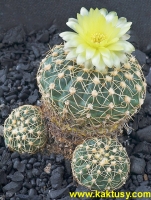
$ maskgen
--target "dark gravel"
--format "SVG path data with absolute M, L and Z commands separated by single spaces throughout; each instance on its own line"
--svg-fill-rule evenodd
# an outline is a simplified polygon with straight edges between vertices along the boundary
M 40 62 L 49 49 L 48 43 L 51 47 L 62 42 L 56 25 L 54 23 L 50 28 L 32 32 L 27 36 L 22 25 L 20 25 L 9 30 L 2 36 L 0 46 L 0 124 L 3 125 L 4 121 L 14 108 L 26 104 L 38 105 L 40 97 L 36 81 L 36 75 Z M 46 156 L 40 153 L 30 155 L 26 153 L 21 155 L 16 152 L 10 152 L 5 146 L 3 138 L 0 134 L 0 197 L 5 195 L 5 199 L 16 200 L 47 200 L 54 199 L 70 200 L 72 199 L 69 195 L 69 191 L 89 191 L 84 187 L 79 185 L 75 182 L 73 180 L 70 161 L 66 160 L 62 155 L 51 154 Z M 137 48 L 133 54 L 138 60 L 143 67 L 142 69 L 147 81 L 147 92 L 145 101 L 140 111 L 129 121 L 129 125 L 132 129 L 131 135 L 127 135 L 125 129 L 123 136 L 119 138 L 120 142 L 125 146 L 131 161 L 130 175 L 124 186 L 116 191 L 150 191 L 151 181 L 151 114 L 151 73 L 150 69 L 151 63 L 151 43 L 149 43 L 143 53 L 139 48 L 139 39 L 134 31 L 130 31 L 131 38 L 128 40 Z M 49 167 L 49 171 L 45 172 L 45 167 Z M 73 198 L 76 200 L 81 199 L 79 198 Z M 81 198 L 85 199 L 89 198 Z

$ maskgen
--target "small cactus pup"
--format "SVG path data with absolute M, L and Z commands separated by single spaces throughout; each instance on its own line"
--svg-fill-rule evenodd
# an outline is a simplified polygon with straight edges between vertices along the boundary
M 89 139 L 85 141 L 80 145 L 78 145 L 73 153 L 72 162 L 71 167 L 72 165 L 72 170 L 74 178 L 76 179 L 78 183 L 90 189 L 91 190 L 97 190 L 101 191 L 108 190 L 114 190 L 120 188 L 125 182 L 128 177 L 128 175 L 130 168 L 130 164 L 128 156 L 125 149 L 123 147 L 117 140 L 106 137 L 103 137 L 98 139 L 96 138 Z
M 37 76 L 37 81 L 42 97 L 43 104 L 45 108 L 45 113 L 49 113 L 49 117 L 52 123 L 57 125 L 63 133 L 59 136 L 54 132 L 57 141 L 72 134 L 81 137 L 80 142 L 82 138 L 86 137 L 102 135 L 116 135 L 124 124 L 141 106 L 144 100 L 146 91 L 146 83 L 140 66 L 136 59 L 130 53 L 135 49 L 130 43 L 126 41 L 129 37 L 129 35 L 125 33 L 129 30 L 132 22 L 127 22 L 126 18 L 119 18 L 115 12 L 108 13 L 106 9 L 90 9 L 90 12 L 84 8 L 82 8 L 76 19 L 71 18 L 66 24 L 76 32 L 64 32 L 59 35 L 65 40 L 65 45 L 58 45 L 54 47 L 42 61 Z M 53 135 L 53 131 L 51 128 L 51 132 Z M 65 132 L 70 134 L 65 134 Z
M 5 121 L 4 126 L 4 137 L 6 146 L 8 146 L 11 150 L 16 151 L 20 153 L 24 153 L 26 152 L 32 154 L 36 153 L 37 151 L 45 146 L 47 140 L 46 131 L 45 125 L 41 110 L 39 107 L 30 105 L 23 105 L 25 106 L 20 106 L 20 107 L 13 110 L 9 116 Z

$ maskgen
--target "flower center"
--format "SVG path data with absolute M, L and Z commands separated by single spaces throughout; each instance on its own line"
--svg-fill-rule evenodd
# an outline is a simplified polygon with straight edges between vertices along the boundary
M 92 33 L 91 39 L 93 43 L 100 43 L 104 40 L 106 39 L 105 35 L 101 33 L 94 33 L 93 35 Z

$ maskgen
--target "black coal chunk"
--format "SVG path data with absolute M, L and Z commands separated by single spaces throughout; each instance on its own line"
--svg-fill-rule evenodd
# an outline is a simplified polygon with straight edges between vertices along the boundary
M 126 145 L 126 150 L 128 155 L 130 156 L 132 153 L 135 145 L 133 144 L 129 144 L 131 145 Z
M 80 199 L 75 197 L 73 198 L 69 197 L 71 196 L 66 196 L 66 197 L 59 199 L 62 200 L 78 200 Z M 120 200 L 119 197 L 118 199 Z
M 7 177 L 6 173 L 2 170 L 0 168 L 0 186 L 2 184 L 6 184 L 7 182 L 6 176 Z
M 63 155 L 58 154 L 57 156 L 56 154 L 56 161 L 57 163 L 61 163 L 65 160 L 64 159 Z
M 151 86 L 151 70 L 150 70 L 148 75 L 146 77 L 146 81 L 149 86 Z
M 151 160 L 147 162 L 146 169 L 147 174 L 151 174 Z
M 150 55 L 151 53 L 151 43 L 149 43 L 145 49 L 144 52 L 148 55 Z
M 32 199 L 28 196 L 30 195 L 20 194 L 16 194 L 15 196 L 16 198 L 14 199 L 18 198 L 16 199 L 23 200 L 28 200 Z
M 23 43 L 25 40 L 25 33 L 22 25 L 18 25 L 20 26 L 16 26 L 16 27 L 11 29 L 8 31 L 7 32 L 4 37 L 2 43 L 6 43 L 10 45 L 14 44 L 15 43 Z
M 4 136 L 3 138 L 0 134 L 0 147 L 5 147 Z
M 28 195 L 31 196 L 37 195 L 37 191 L 33 188 L 32 188 L 28 191 Z
M 65 160 L 65 168 L 67 176 L 70 176 L 72 173 L 71 164 L 69 160 Z
M 32 46 L 32 50 L 36 58 L 40 57 L 40 53 L 38 48 L 34 46 Z
M 11 155 L 12 160 L 13 159 L 18 158 L 20 154 L 17 152 L 13 152 Z
M 49 41 L 49 31 L 45 30 L 43 32 L 37 35 L 37 41 L 44 43 L 50 42 Z
M 52 174 L 50 179 L 51 183 L 53 189 L 60 189 L 61 186 L 63 181 L 64 168 L 62 167 L 58 167 L 52 171 Z
M 139 39 L 136 33 L 134 32 L 136 31 L 130 30 L 127 32 L 130 36 L 129 40 L 128 38 L 128 42 L 129 42 L 137 49 L 139 49 Z
M 75 192 L 89 192 L 91 191 L 87 188 L 81 185 L 78 185 Z M 85 197 L 81 199 L 85 200 L 91 200 L 91 198 L 89 197 Z
M 146 154 L 150 154 L 151 150 L 151 144 L 145 141 L 138 143 L 135 147 L 133 153 L 134 154 L 141 153 Z
M 63 41 L 61 37 L 60 38 L 59 33 L 57 33 L 51 37 L 50 42 L 49 42 L 51 47 L 53 47 L 55 45 L 60 45 Z
M 27 159 L 28 159 L 32 156 L 28 153 L 22 153 L 24 154 L 20 154 L 20 157 L 22 160 Z
M 2 97 L 4 93 L 3 89 L 2 88 L 1 86 L 0 89 L 0 97 Z
M 142 69 L 145 76 L 147 76 L 149 72 L 149 67 L 150 69 L 149 65 L 146 64 L 146 54 L 143 52 L 137 49 L 133 52 L 132 51 L 132 55 L 135 56 L 138 61 L 140 65 L 141 67 L 142 65 Z
M 24 179 L 24 175 L 21 173 L 17 171 L 18 172 L 16 172 L 10 177 L 12 181 L 16 182 L 21 181 L 25 180 Z
M 33 94 L 28 97 L 29 103 L 31 104 L 35 103 L 38 99 L 39 97 L 38 90 L 36 88 L 33 93 Z
M 21 161 L 15 161 L 13 167 L 13 168 L 18 170 L 20 172 L 24 172 L 25 170 L 25 164 L 20 162 Z
M 142 191 L 142 195 L 145 191 L 145 193 L 151 193 L 151 187 L 147 185 L 147 181 L 146 184 L 144 184 L 136 188 L 135 192 L 136 192 L 137 195 L 139 191 L 140 194 Z M 144 197 L 139 198 L 141 197 L 138 197 L 134 199 L 136 200 L 141 200 L 139 199 L 144 200 L 150 200 L 150 196 L 149 198 L 147 195 Z M 144 181 L 144 183 L 145 183 L 145 182 Z
M 5 118 L 9 116 L 7 115 L 9 115 L 11 111 L 9 106 L 5 105 L 1 108 L 1 114 L 2 118 Z
M 140 158 L 138 158 L 133 156 L 130 158 L 131 162 L 130 172 L 134 174 L 144 174 L 145 166 L 146 164 L 144 159 Z
M 146 127 L 142 129 L 141 129 L 136 132 L 136 137 L 140 140 L 138 141 L 142 141 L 151 142 L 151 125 Z
M 64 189 L 54 190 L 50 190 L 47 195 L 47 198 L 56 199 L 57 199 L 66 194 L 66 197 L 69 193 L 69 188 L 62 188 Z
M 7 191 L 15 193 L 19 191 L 20 190 L 22 186 L 22 182 L 15 182 L 11 181 L 11 182 L 4 186 L 3 188 L 3 192 L 9 192 Z
M 143 52 L 137 49 L 133 52 L 132 51 L 132 55 L 135 56 L 141 66 L 144 66 L 142 65 L 146 64 L 146 54 Z
M 143 175 L 137 175 L 137 181 L 140 183 L 144 182 L 143 181 Z

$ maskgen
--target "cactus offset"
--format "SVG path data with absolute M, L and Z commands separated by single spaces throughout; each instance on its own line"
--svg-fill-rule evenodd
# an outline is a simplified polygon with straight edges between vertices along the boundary
M 103 137 L 99 139 L 95 138 L 84 141 L 83 144 L 77 146 L 73 154 L 72 163 L 72 169 L 74 177 L 75 177 L 79 184 L 81 184 L 87 187 L 92 190 L 97 190 L 101 191 L 108 190 L 114 190 L 120 188 L 125 182 L 128 176 L 130 165 L 128 156 L 125 150 L 119 142 L 115 140 L 110 138 Z
M 39 107 L 29 105 L 25 105 L 13 110 L 9 116 L 5 121 L 4 126 L 4 136 L 6 145 L 12 150 L 21 153 L 27 152 L 32 154 L 36 152 L 40 149 L 43 148 L 46 143 L 47 138 L 46 133 L 44 120 L 42 114 L 42 113 Z

